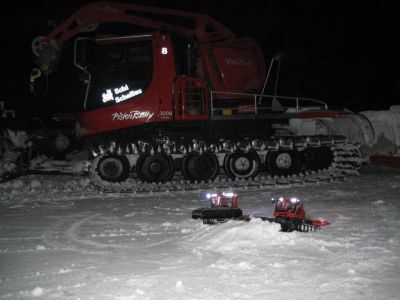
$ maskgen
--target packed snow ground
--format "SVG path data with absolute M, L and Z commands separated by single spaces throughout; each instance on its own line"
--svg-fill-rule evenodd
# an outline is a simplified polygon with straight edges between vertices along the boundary
M 26 176 L 0 185 L 0 299 L 248 299 L 400 299 L 400 170 L 372 167 L 364 167 L 359 177 L 351 177 L 344 181 L 299 187 L 279 187 L 261 191 L 239 190 L 239 205 L 248 214 L 271 217 L 273 208 L 269 200 L 274 196 L 296 196 L 305 200 L 305 209 L 310 216 L 327 218 L 332 224 L 316 233 L 281 233 L 278 225 L 253 219 L 250 223 L 235 221 L 209 227 L 191 218 L 191 210 L 206 206 L 203 191 L 156 194 L 103 194 L 96 191 L 86 178 L 67 176 Z

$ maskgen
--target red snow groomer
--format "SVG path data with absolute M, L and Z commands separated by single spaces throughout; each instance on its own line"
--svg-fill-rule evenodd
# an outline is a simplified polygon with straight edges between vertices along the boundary
M 274 218 L 267 218 L 268 220 L 281 224 L 281 231 L 287 232 L 296 231 L 306 232 L 319 230 L 320 228 L 329 224 L 326 220 L 322 219 L 317 219 L 313 220 L 306 216 L 304 208 L 304 201 L 297 198 L 284 199 L 282 197 L 277 200 L 272 199 L 274 206 Z
M 279 223 L 281 226 L 281 231 L 285 232 L 298 231 L 303 232 L 316 231 L 329 224 L 326 220 L 320 219 L 311 220 L 311 218 L 307 217 L 304 208 L 304 202 L 297 198 L 292 198 L 288 199 L 280 198 L 278 200 L 272 199 L 274 206 L 273 218 L 252 216 L 243 214 L 243 212 L 238 206 L 238 195 L 234 193 L 224 193 L 220 194 L 207 194 L 207 199 L 211 201 L 211 207 L 195 209 L 192 213 L 192 219 L 202 219 L 204 224 L 216 224 L 230 220 L 249 221 L 253 218 L 258 218 L 264 221 Z
M 195 209 L 192 213 L 192 219 L 202 219 L 204 224 L 215 224 L 227 221 L 231 219 L 238 220 L 246 220 L 246 216 L 243 216 L 243 212 L 238 206 L 238 195 L 234 193 L 227 193 L 223 192 L 225 193 L 219 194 L 214 193 L 206 195 L 207 199 L 211 202 L 211 207 Z

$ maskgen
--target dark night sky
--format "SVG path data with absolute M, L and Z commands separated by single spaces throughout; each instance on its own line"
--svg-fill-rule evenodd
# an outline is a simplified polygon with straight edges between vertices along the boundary
M 279 52 L 284 54 L 282 65 L 279 94 L 294 96 L 307 96 L 326 101 L 331 105 L 345 106 L 356 111 L 370 109 L 386 109 L 391 105 L 400 103 L 400 76 L 398 71 L 400 50 L 400 32 L 393 1 L 314 1 L 296 0 L 292 1 L 270 0 L 257 1 L 197 0 L 176 1 L 168 0 L 132 0 L 123 2 L 178 9 L 205 13 L 215 18 L 240 36 L 250 35 L 256 39 L 263 48 L 267 64 L 273 55 Z M 94 1 L 62 1 L 39 0 L 23 3 L 13 3 L 7 10 L 3 9 L 0 22 L 2 28 L 1 41 L 2 67 L 0 72 L 2 90 L 0 100 L 5 100 L 9 106 L 32 112 L 41 109 L 44 103 L 34 99 L 29 93 L 29 74 L 33 64 L 33 55 L 30 48 L 32 39 L 37 36 L 46 34 L 55 25 L 75 11 L 81 4 Z M 50 103 L 57 104 L 57 99 L 52 98 Z M 68 79 L 64 77 L 65 84 L 68 88 Z

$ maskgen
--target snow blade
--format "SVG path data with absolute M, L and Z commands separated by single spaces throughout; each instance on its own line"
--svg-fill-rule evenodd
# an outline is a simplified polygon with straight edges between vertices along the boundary
M 192 211 L 192 219 L 202 219 L 204 224 L 215 224 L 228 221 L 229 220 L 238 220 L 242 219 L 243 215 L 242 210 L 238 208 L 226 207 L 218 207 L 214 208 L 200 208 Z

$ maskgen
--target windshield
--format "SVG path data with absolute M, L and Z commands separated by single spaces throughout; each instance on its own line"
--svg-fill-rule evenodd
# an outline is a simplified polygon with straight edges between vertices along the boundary
M 141 41 L 118 42 L 114 43 L 106 42 L 96 43 L 86 52 L 87 70 L 91 74 L 90 82 L 88 87 L 86 103 L 86 110 L 91 110 L 108 106 L 114 105 L 121 102 L 134 100 L 139 95 L 143 93 L 151 83 L 153 71 L 153 65 L 152 40 L 139 40 Z

